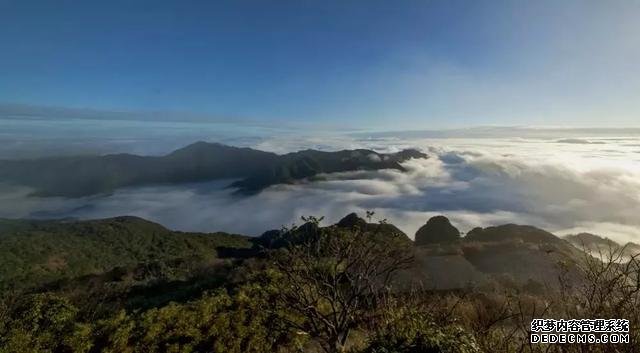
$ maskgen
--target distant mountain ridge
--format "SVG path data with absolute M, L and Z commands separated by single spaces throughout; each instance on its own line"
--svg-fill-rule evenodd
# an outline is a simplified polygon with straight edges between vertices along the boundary
M 121 187 L 169 183 L 196 182 L 221 179 L 241 179 L 230 186 L 237 188 L 239 193 L 249 194 L 258 192 L 271 185 L 287 183 L 325 173 L 367 170 L 394 169 L 404 171 L 400 163 L 412 158 L 427 158 L 426 155 L 416 150 L 406 150 L 391 154 L 382 154 L 366 149 L 325 152 L 314 150 L 306 150 L 283 155 L 247 148 L 242 148 L 213 143 L 197 142 L 163 156 L 141 156 L 129 154 L 115 154 L 99 156 L 57 157 L 27 160 L 12 160 L 0 161 L 0 182 L 7 182 L 34 188 L 37 195 L 50 196 L 79 197 L 111 192 Z
M 564 239 L 579 249 L 587 252 L 594 256 L 600 257 L 615 256 L 631 257 L 640 254 L 640 244 L 629 242 L 625 244 L 620 244 L 608 238 L 588 233 L 579 233 L 565 236 Z

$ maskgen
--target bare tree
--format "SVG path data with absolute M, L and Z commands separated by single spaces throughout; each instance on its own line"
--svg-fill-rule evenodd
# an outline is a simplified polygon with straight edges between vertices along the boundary
M 637 344 L 640 338 L 640 331 L 637 326 L 640 322 L 640 254 L 627 256 L 624 248 L 612 249 L 594 254 L 585 248 L 581 258 L 571 265 L 567 263 L 560 263 L 562 268 L 559 278 L 560 287 L 549 296 L 543 297 L 547 303 L 539 308 L 522 306 L 522 295 L 516 296 L 514 303 L 519 304 L 511 310 L 516 314 L 516 340 L 500 331 L 498 339 L 501 343 L 518 341 L 520 345 L 504 345 L 505 349 L 492 351 L 546 353 L 556 352 L 570 353 L 639 352 Z M 533 318 L 592 319 L 609 319 L 613 318 L 628 319 L 630 323 L 630 344 L 590 344 L 586 343 L 564 344 L 531 344 L 527 338 L 530 333 L 530 323 Z
M 270 259 L 280 275 L 277 281 L 277 298 L 279 306 L 295 314 L 295 317 L 281 316 L 289 325 L 315 338 L 326 352 L 334 353 L 343 351 L 351 330 L 367 319 L 367 315 L 373 314 L 381 299 L 390 289 L 394 273 L 409 266 L 413 258 L 409 239 L 384 222 L 377 224 L 362 224 L 351 227 L 319 227 L 320 218 L 302 218 L 307 222 L 304 226 L 287 232 L 287 245 L 271 253 Z M 369 220 L 373 213 L 367 213 Z
M 640 254 L 626 255 L 626 246 L 617 249 L 611 248 L 607 251 L 600 251 L 592 256 L 585 248 L 583 260 L 578 264 L 581 275 L 580 281 L 565 280 L 561 289 L 559 298 L 556 304 L 559 314 L 571 318 L 613 318 L 628 319 L 630 323 L 630 345 L 604 345 L 598 346 L 601 350 L 590 347 L 581 346 L 576 348 L 576 351 L 585 352 L 636 352 L 640 351 L 637 345 L 640 340 L 640 296 Z

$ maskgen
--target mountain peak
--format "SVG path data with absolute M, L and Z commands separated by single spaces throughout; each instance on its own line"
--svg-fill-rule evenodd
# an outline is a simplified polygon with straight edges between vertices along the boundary
M 423 245 L 437 243 L 455 242 L 460 239 L 460 231 L 452 225 L 447 217 L 440 215 L 431 218 L 416 232 L 415 239 L 416 245 Z
M 189 154 L 193 153 L 209 151 L 214 150 L 228 149 L 232 149 L 235 147 L 228 146 L 220 143 L 214 142 L 198 141 L 178 149 L 170 153 L 170 155 Z
M 580 246 L 585 246 L 589 247 L 592 246 L 615 247 L 619 247 L 620 245 L 612 240 L 608 238 L 593 234 L 584 232 L 577 234 L 573 234 L 565 236 L 565 239 L 573 244 Z
M 366 225 L 366 221 L 358 216 L 356 213 L 350 213 L 339 221 L 337 224 L 338 227 L 347 228 L 352 228 L 357 227 L 364 228 Z

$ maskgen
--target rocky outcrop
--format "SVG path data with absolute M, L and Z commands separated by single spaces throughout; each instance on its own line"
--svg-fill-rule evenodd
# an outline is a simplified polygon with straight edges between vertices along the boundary
M 419 246 L 440 243 L 450 243 L 460 241 L 460 231 L 450 223 L 449 219 L 444 216 L 435 216 L 428 220 L 429 221 L 417 231 L 415 237 L 415 244 Z

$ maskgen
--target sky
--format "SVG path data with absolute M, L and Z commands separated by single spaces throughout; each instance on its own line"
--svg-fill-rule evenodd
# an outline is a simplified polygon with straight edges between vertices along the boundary
M 404 129 L 455 128 L 470 126 L 544 126 L 623 127 L 640 125 L 640 10 L 640 2 L 619 0 L 461 1 L 457 0 L 349 1 L 223 1 L 130 1 L 0 0 L 0 103 L 23 111 L 44 106 L 111 112 L 145 112 L 144 119 L 192 119 L 233 122 L 257 122 L 264 125 L 303 124 L 349 128 L 376 127 L 393 130 Z

